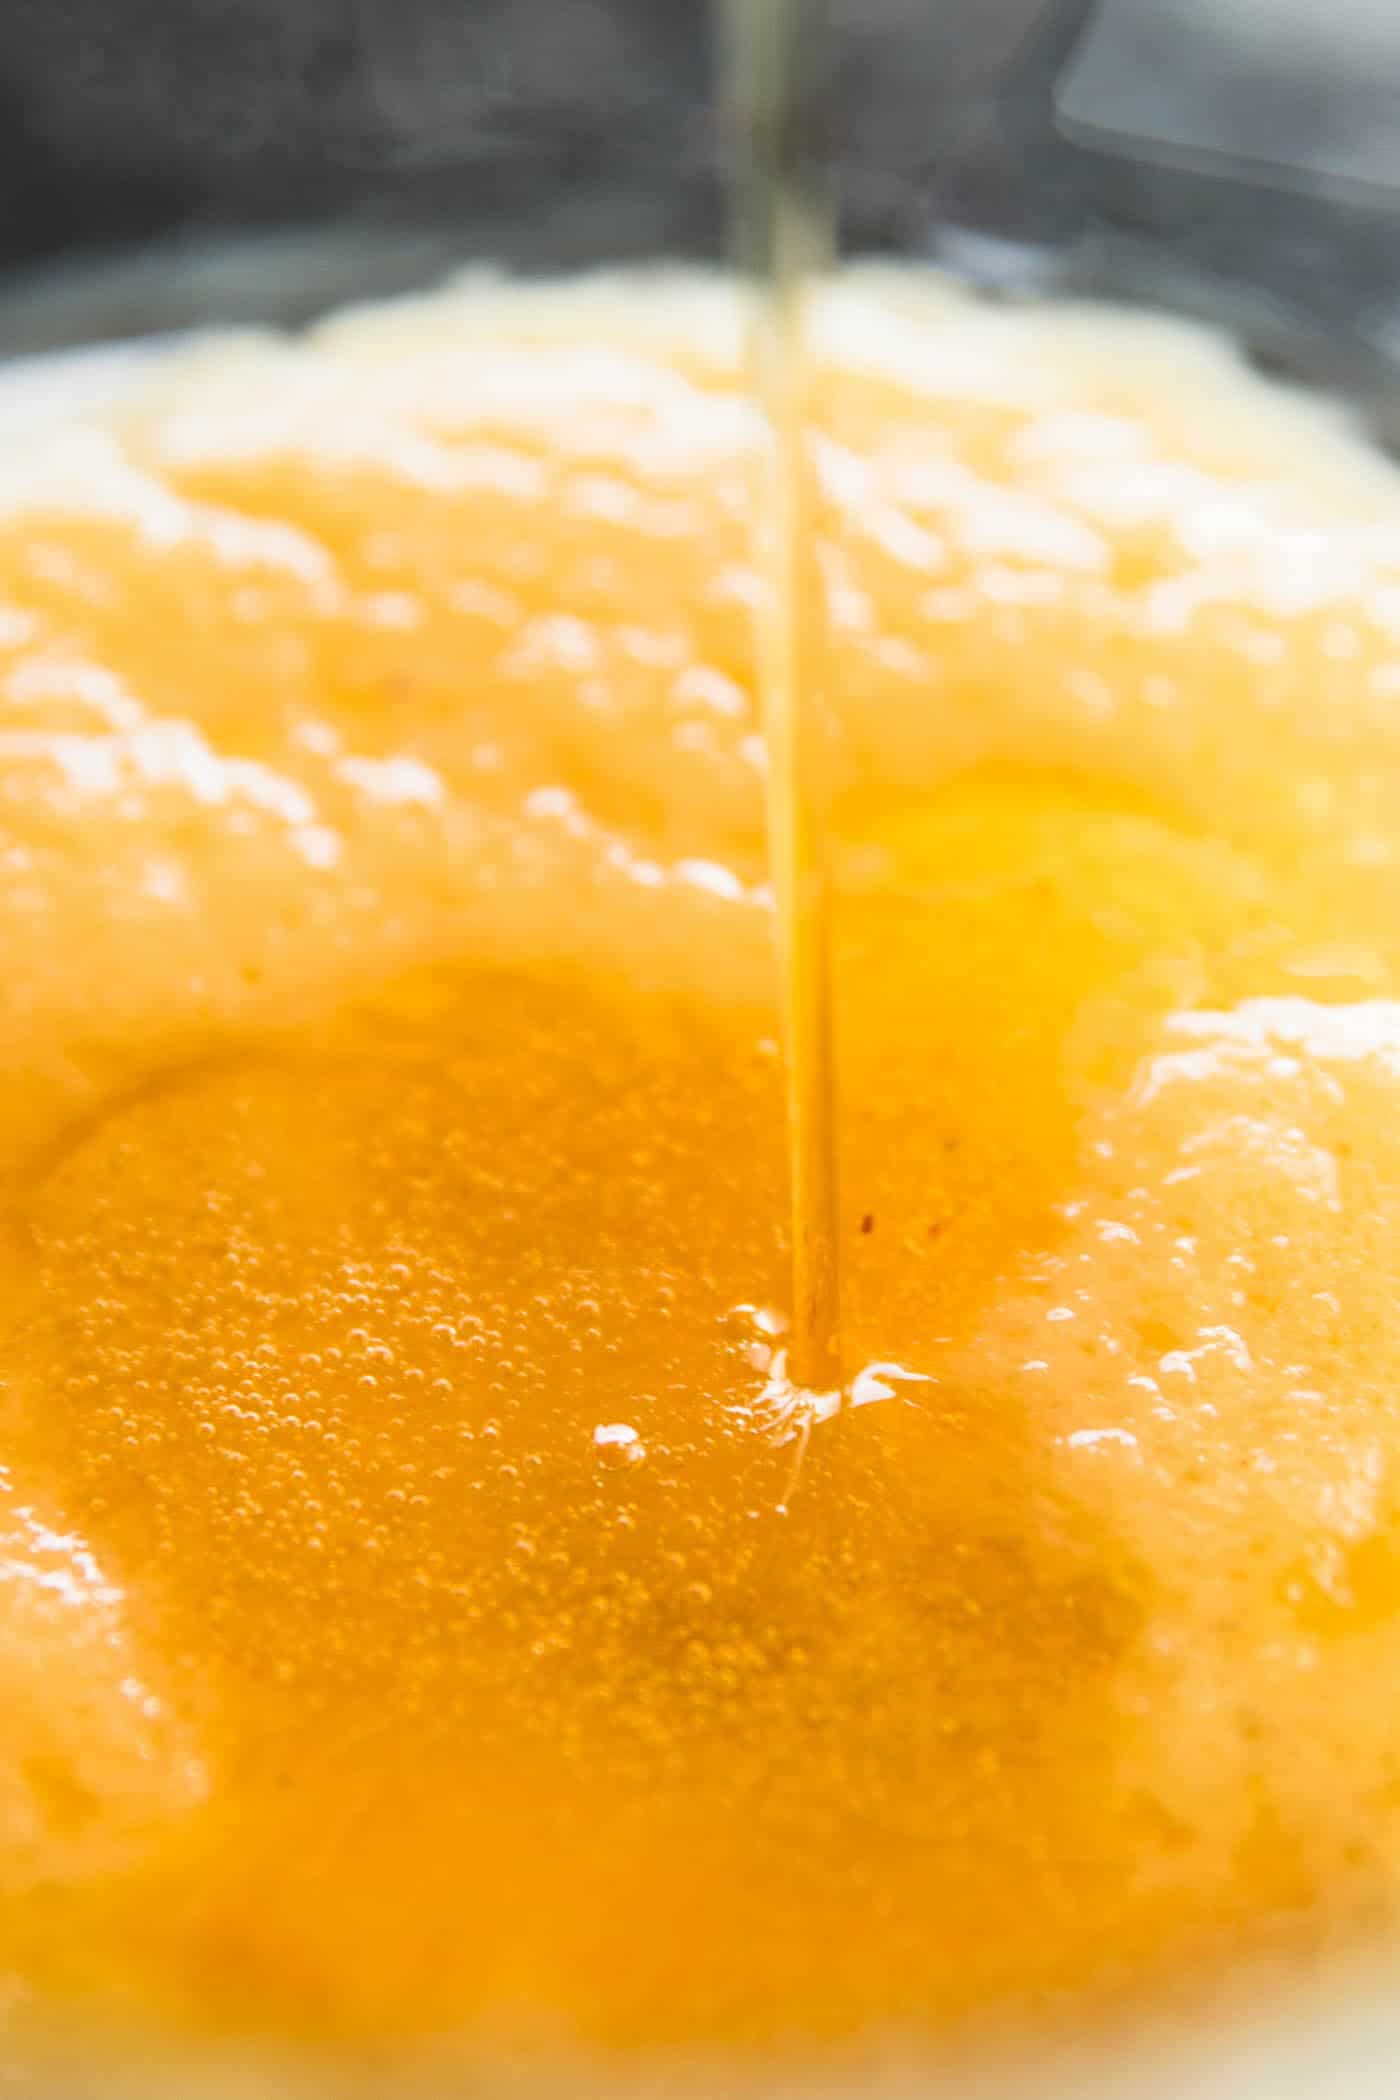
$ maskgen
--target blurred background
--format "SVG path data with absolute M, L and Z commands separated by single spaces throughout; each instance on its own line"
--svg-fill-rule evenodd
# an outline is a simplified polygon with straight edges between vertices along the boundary
M 710 10 L 702 0 L 4 0 L 0 8 L 0 353 L 238 318 L 298 321 L 345 297 L 420 283 L 459 262 L 489 256 L 526 269 L 723 249 L 726 138 Z M 1239 328 L 1261 360 L 1339 385 L 1387 416 L 1400 357 L 1400 0 L 1080 0 L 824 0 L 830 29 L 822 130 L 837 173 L 846 246 L 933 256 L 994 289 L 1108 292 L 1222 318 Z

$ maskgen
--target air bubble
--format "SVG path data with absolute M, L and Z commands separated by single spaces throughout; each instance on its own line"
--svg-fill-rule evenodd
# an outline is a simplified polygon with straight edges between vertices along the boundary
M 608 1423 L 595 1426 L 593 1440 L 596 1455 L 600 1463 L 608 1468 L 620 1470 L 641 1463 L 646 1457 L 646 1448 L 635 1428 L 626 1423 Z

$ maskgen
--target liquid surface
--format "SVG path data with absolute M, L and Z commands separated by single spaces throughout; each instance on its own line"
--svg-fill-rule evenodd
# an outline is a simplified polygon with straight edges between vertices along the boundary
M 734 310 L 706 285 L 467 293 L 337 321 L 302 347 L 247 341 L 180 364 L 150 398 L 8 461 L 0 499 L 3 1313 L 0 1952 L 16 2023 L 53 2003 L 202 2036 L 265 2036 L 335 2049 L 536 2033 L 589 2046 L 789 2049 L 891 2027 L 931 2038 L 977 2013 L 1046 2019 L 1167 1987 L 1190 1995 L 1267 1949 L 1294 1960 L 1390 1913 L 1400 1860 L 1400 1549 L 1393 1258 L 1400 1226 L 1400 492 L 1388 469 L 1195 334 L 1103 315 L 987 312 L 914 282 L 849 278 L 814 320 L 813 431 L 842 753 L 836 946 L 846 1344 L 857 1406 L 812 1425 L 774 1372 L 786 1271 L 782 1103 L 751 660 L 750 449 Z

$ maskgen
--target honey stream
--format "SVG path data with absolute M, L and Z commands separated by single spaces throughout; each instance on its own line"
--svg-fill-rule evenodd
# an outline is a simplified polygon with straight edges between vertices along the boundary
M 820 50 L 820 9 L 799 0 L 732 0 L 729 9 L 734 101 L 740 114 L 735 190 L 736 245 L 753 281 L 750 370 L 768 442 L 760 447 L 755 511 L 758 567 L 764 586 L 756 622 L 755 660 L 767 754 L 769 857 L 776 907 L 789 1157 L 792 1333 L 787 1368 L 795 1386 L 828 1393 L 841 1385 L 838 1161 L 835 1116 L 835 1050 L 832 996 L 830 807 L 834 730 L 821 688 L 822 600 L 809 469 L 804 447 L 805 319 L 810 289 L 829 265 L 833 249 L 831 211 L 806 126 L 811 52 Z

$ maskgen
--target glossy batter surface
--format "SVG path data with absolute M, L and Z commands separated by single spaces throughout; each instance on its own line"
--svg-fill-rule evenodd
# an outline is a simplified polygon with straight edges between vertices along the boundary
M 1109 315 L 986 311 L 911 281 L 846 279 L 821 310 L 818 427 L 835 698 L 846 726 L 838 945 L 851 1408 L 805 1428 L 781 1379 L 783 1160 L 749 647 L 748 423 L 727 295 L 703 284 L 464 293 L 338 321 L 303 345 L 227 345 L 174 367 L 141 403 L 13 456 L 0 485 L 0 1162 L 5 1180 L 0 1484 L 0 1961 L 17 2009 L 61 2001 L 187 2031 L 406 2048 L 441 2034 L 780 2050 L 892 2025 L 930 2035 L 977 2011 L 1047 2018 L 1387 1916 L 1400 1867 L 1400 1323 L 1400 486 L 1319 414 L 1268 392 L 1207 338 Z

